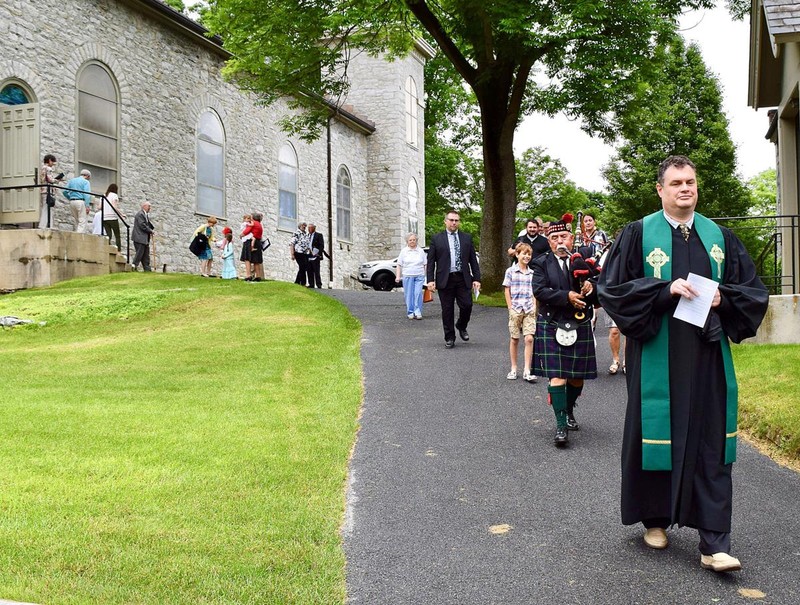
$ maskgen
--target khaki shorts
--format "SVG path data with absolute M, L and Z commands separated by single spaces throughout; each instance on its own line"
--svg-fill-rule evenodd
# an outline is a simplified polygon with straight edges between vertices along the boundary
M 536 321 L 535 310 L 527 313 L 509 309 L 509 320 L 508 322 L 509 332 L 512 339 L 519 339 L 521 334 L 526 335 L 535 335 Z

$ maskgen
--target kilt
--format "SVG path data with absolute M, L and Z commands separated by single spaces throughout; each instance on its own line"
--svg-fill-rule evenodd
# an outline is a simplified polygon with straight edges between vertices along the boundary
M 534 355 L 533 366 L 535 374 L 549 378 L 580 379 L 592 379 L 597 377 L 594 337 L 590 320 L 578 325 L 577 330 L 577 340 L 572 346 L 564 347 L 556 341 L 556 325 L 544 319 L 541 315 L 537 321 L 536 333 L 534 341 Z

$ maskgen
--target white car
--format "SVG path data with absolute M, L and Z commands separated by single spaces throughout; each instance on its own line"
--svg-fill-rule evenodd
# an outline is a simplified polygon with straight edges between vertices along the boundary
M 397 257 L 393 259 L 373 261 L 364 263 L 359 266 L 356 278 L 359 282 L 378 291 L 389 291 L 401 285 L 395 282 L 396 277 Z M 423 251 L 427 254 L 428 248 L 424 246 Z

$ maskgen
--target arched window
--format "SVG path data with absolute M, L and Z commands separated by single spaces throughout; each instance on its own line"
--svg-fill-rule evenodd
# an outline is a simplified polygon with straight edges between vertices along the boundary
M 418 146 L 418 96 L 416 83 L 413 78 L 409 76 L 406 81 L 405 86 L 405 103 L 406 125 L 406 137 L 407 143 L 414 146 Z
M 278 227 L 284 229 L 293 231 L 297 227 L 298 207 L 297 199 L 298 183 L 298 163 L 295 151 L 289 143 L 284 143 L 279 152 L 278 180 L 279 196 L 279 216 Z
M 11 81 L 7 83 L 0 88 L 0 104 L 9 105 L 19 105 L 32 103 L 33 99 L 31 93 L 19 83 Z
M 225 216 L 225 136 L 222 123 L 217 113 L 209 109 L 204 111 L 200 116 L 196 133 L 196 154 L 197 212 L 208 215 Z
M 418 186 L 416 180 L 412 178 L 409 182 L 408 187 L 408 222 L 407 227 L 408 232 L 418 234 L 418 216 L 417 209 L 419 194 Z
M 93 62 L 85 65 L 78 75 L 78 129 L 77 152 L 78 166 L 76 172 L 86 168 L 92 172 L 92 190 L 105 191 L 109 183 L 118 183 L 119 153 L 119 116 L 118 112 L 119 102 L 118 90 L 110 71 L 103 65 Z
M 352 243 L 351 194 L 351 180 L 349 172 L 345 166 L 341 166 L 338 171 L 337 178 L 336 200 L 337 208 L 337 238 Z

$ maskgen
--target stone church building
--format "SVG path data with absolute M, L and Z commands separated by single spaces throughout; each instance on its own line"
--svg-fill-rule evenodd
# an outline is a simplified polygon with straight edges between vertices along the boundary
M 153 204 L 155 270 L 197 272 L 199 264 L 187 248 L 194 230 L 213 214 L 237 233 L 243 214 L 262 211 L 265 234 L 272 242 L 264 263 L 267 278 L 292 281 L 297 270 L 289 254 L 289 240 L 299 221 L 316 223 L 332 259 L 322 263 L 323 278 L 337 288 L 352 286 L 351 276 L 362 261 L 397 254 L 408 231 L 424 232 L 423 67 L 433 50 L 421 41 L 406 58 L 390 62 L 357 53 L 348 69 L 352 87 L 345 105 L 332 116 L 321 138 L 309 144 L 283 132 L 278 124 L 289 110 L 282 102 L 265 108 L 219 75 L 229 53 L 198 24 L 157 0 L 67 0 L 56 4 L 42 0 L 4 0 L 0 5 L 0 188 L 33 183 L 44 154 L 54 154 L 69 179 L 85 168 L 92 172 L 92 192 L 103 194 L 110 183 L 118 184 L 122 208 L 130 223 L 143 200 Z M 38 226 L 40 198 L 37 190 L 0 190 L 0 229 L 32 229 Z M 72 229 L 68 205 L 57 203 L 52 222 L 57 229 Z

